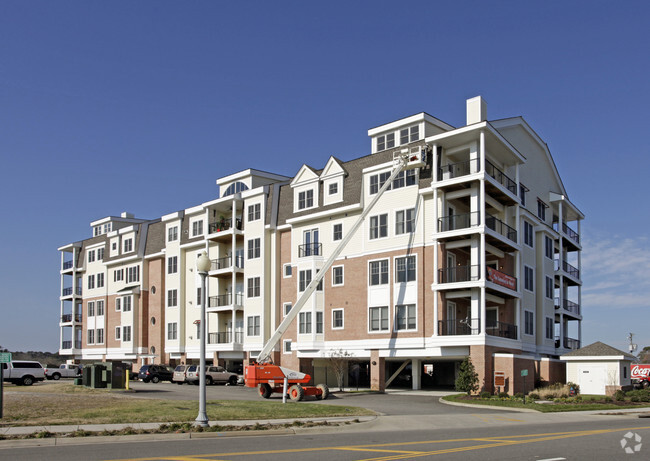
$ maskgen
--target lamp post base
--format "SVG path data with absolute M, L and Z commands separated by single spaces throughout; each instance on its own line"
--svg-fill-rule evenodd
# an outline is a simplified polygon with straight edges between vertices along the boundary
M 199 414 L 195 420 L 195 425 L 202 427 L 208 427 L 209 425 L 209 421 L 207 415 L 208 414 L 202 413 L 204 414 Z

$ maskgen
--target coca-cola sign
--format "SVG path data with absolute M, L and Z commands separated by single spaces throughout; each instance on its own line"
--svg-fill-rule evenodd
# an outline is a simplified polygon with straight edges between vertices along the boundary
M 637 378 L 641 379 L 646 378 L 650 378 L 650 364 L 633 364 L 631 367 L 631 378 Z

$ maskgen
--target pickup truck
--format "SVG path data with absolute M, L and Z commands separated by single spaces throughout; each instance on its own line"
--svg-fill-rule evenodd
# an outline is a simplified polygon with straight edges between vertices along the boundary
M 73 364 L 62 364 L 58 367 L 52 367 L 48 365 L 44 370 L 46 379 L 51 380 L 58 380 L 61 378 L 74 378 L 80 376 L 81 372 L 81 368 L 77 365 Z
M 28 386 L 37 381 L 43 381 L 45 378 L 44 370 L 42 366 L 39 362 L 29 361 L 13 361 L 9 363 L 2 363 L 3 375 L 3 381 L 10 382 L 19 385 L 24 385 Z

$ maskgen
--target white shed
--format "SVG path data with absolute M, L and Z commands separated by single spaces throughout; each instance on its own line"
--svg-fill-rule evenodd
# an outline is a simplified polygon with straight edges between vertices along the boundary
M 600 342 L 596 342 L 592 344 L 561 356 L 560 359 L 566 361 L 566 376 L 567 382 L 573 382 L 579 385 L 581 394 L 592 394 L 601 395 L 612 394 L 623 386 L 631 386 L 630 367 L 635 357 L 627 353 Z

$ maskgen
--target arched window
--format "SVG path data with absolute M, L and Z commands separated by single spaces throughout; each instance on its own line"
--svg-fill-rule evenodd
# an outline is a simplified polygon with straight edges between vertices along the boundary
M 248 190 L 248 187 L 242 182 L 238 181 L 230 185 L 222 196 L 223 197 L 236 194 L 243 191 Z

